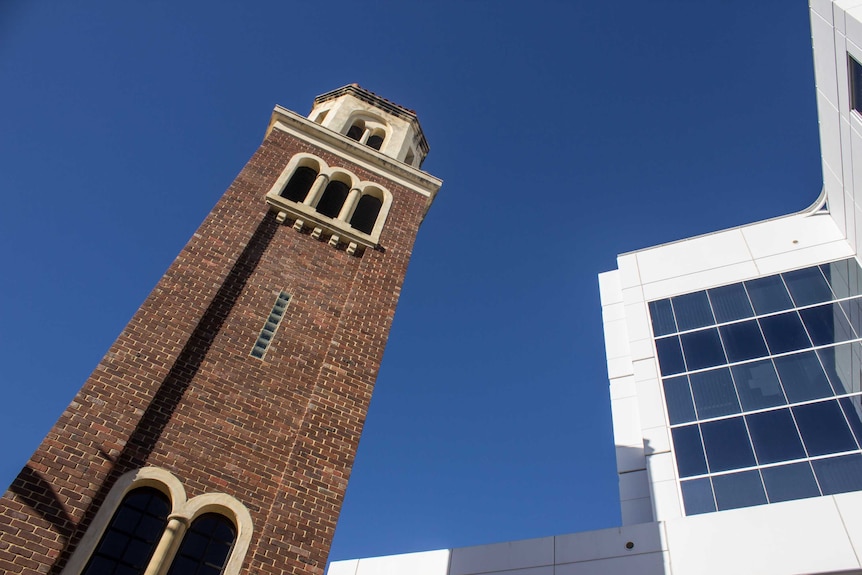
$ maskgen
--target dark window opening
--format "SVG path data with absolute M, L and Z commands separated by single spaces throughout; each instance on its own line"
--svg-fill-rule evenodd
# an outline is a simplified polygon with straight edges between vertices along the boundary
M 367 143 L 368 146 L 376 150 L 380 150 L 384 139 L 381 135 L 373 135 L 368 138 Z
M 364 126 L 362 122 L 357 122 L 351 126 L 346 135 L 350 138 L 354 140 L 359 141 L 364 133 Z
M 309 167 L 301 166 L 295 171 L 282 191 L 280 195 L 286 199 L 296 202 L 302 202 L 306 197 L 318 175 L 317 171 Z
M 412 166 L 413 165 L 415 160 L 415 156 L 412 150 L 410 150 L 405 158 L 405 163 Z
M 850 81 L 851 103 L 851 108 L 862 115 L 862 65 L 853 58 L 848 56 Z
M 127 494 L 116 511 L 89 562 L 83 571 L 83 575 L 101 575 L 138 574 L 144 572 L 149 562 L 165 528 L 170 507 L 168 498 L 161 492 L 153 488 L 146 487 L 133 490 Z
M 207 513 L 194 520 L 184 537 L 170 568 L 168 575 L 219 575 L 223 572 L 234 543 L 236 536 L 236 531 L 232 523 L 224 516 L 214 513 Z
M 360 198 L 349 224 L 354 228 L 367 234 L 371 233 L 382 205 L 382 201 L 376 197 L 369 195 L 364 195 Z
M 347 197 L 349 190 L 349 186 L 342 182 L 332 181 L 326 187 L 318 203 L 316 208 L 318 212 L 326 216 L 333 218 L 337 217 Z

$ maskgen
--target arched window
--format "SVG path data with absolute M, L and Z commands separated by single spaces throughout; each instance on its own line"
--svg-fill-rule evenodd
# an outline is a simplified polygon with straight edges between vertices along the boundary
M 371 233 L 382 205 L 382 201 L 374 196 L 366 194 L 361 197 L 355 209 L 350 221 L 350 225 L 354 228 L 367 234 Z
M 362 137 L 364 133 L 365 129 L 365 123 L 361 120 L 357 120 L 349 129 L 346 135 L 350 138 L 354 140 L 359 141 Z
M 367 143 L 368 146 L 376 150 L 380 150 L 381 147 L 384 140 L 383 136 L 379 134 L 375 133 L 368 138 Z
M 333 218 L 337 217 L 348 195 L 349 189 L 348 185 L 339 181 L 331 181 L 324 190 L 316 207 L 317 211 L 326 216 Z
M 194 520 L 185 535 L 171 565 L 168 575 L 219 575 L 223 572 L 236 538 L 236 530 L 233 524 L 224 516 L 216 513 L 207 513 Z
M 168 497 L 153 487 L 142 487 L 130 491 L 123 499 L 81 575 L 131 575 L 143 573 L 149 562 L 166 526 L 170 507 Z
M 317 170 L 313 168 L 305 166 L 300 166 L 295 171 L 285 186 L 280 195 L 289 200 L 296 202 L 301 202 L 305 199 L 315 180 L 318 174 Z

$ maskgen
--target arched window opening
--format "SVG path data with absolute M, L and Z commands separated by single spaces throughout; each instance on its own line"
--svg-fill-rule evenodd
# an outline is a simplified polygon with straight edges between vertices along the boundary
M 219 575 L 223 572 L 236 538 L 236 530 L 233 524 L 224 516 L 216 513 L 207 513 L 194 520 L 185 535 L 171 565 L 168 575 Z
M 314 182 L 317 177 L 318 173 L 315 169 L 304 166 L 300 166 L 295 171 L 282 191 L 280 195 L 289 200 L 296 202 L 302 202 L 306 197 Z
M 409 165 L 413 166 L 413 165 L 415 161 L 415 156 L 413 151 L 412 149 L 408 151 L 407 156 L 406 156 L 404 161 Z
M 362 137 L 364 133 L 365 129 L 365 125 L 362 120 L 358 120 L 351 126 L 346 135 L 350 138 L 354 140 L 359 141 Z
M 370 195 L 363 195 L 358 202 L 350 221 L 350 225 L 354 228 L 367 234 L 371 233 L 382 205 L 382 201 L 377 197 Z
M 149 562 L 165 528 L 170 507 L 168 497 L 156 489 L 148 487 L 131 490 L 123 499 L 84 570 L 81 575 L 129 575 L 143 573 Z
M 367 141 L 367 145 L 372 148 L 379 151 L 381 147 L 384 140 L 383 136 L 378 134 L 374 134 L 369 137 Z
M 349 190 L 349 186 L 343 182 L 335 181 L 331 181 L 326 187 L 316 207 L 317 211 L 326 216 L 333 218 L 337 217 L 348 195 Z

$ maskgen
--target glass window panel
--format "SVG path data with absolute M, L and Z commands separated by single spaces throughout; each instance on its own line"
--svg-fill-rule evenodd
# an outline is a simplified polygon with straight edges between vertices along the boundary
M 232 523 L 224 516 L 214 513 L 209 513 L 199 517 L 192 523 L 177 552 L 176 558 L 167 575 L 187 575 L 194 572 L 200 575 L 204 573 L 221 573 L 229 555 L 235 538 L 235 530 Z M 176 560 L 181 559 L 181 563 Z
M 711 325 L 715 323 L 708 299 L 705 291 L 692 293 L 683 295 L 672 298 L 672 304 L 678 327 L 680 331 L 690 330 Z
M 716 511 L 711 484 L 709 477 L 681 482 L 681 487 L 684 503 L 686 515 L 692 515 Z
M 677 331 L 674 320 L 673 313 L 669 298 L 649 303 L 649 308 L 652 325 L 653 333 L 656 337 L 673 333 Z
M 854 258 L 849 259 L 820 266 L 825 276 L 829 281 L 836 296 L 840 298 L 862 295 L 862 281 L 860 281 L 860 269 Z
M 839 402 L 849 423 L 852 430 L 856 437 L 858 443 L 862 444 L 862 397 L 858 396 L 841 398 Z
M 810 465 L 807 461 L 788 465 L 761 469 L 763 480 L 765 484 L 770 503 L 820 496 L 820 492 Z
M 685 423 L 696 419 L 695 412 L 688 380 L 686 376 L 671 378 L 663 380 L 666 402 L 668 409 L 669 420 L 671 424 Z
M 755 458 L 742 416 L 730 419 L 715 421 L 701 424 L 701 431 L 709 465 L 710 472 L 716 472 L 751 466 L 755 466 Z
M 804 458 L 806 454 L 789 409 L 782 409 L 745 416 L 759 465 Z
M 743 410 L 747 411 L 787 404 L 771 359 L 766 359 L 759 361 L 735 366 L 731 369 Z
M 686 477 L 708 473 L 702 446 L 700 434 L 697 425 L 692 425 L 672 429 L 672 434 L 675 456 L 680 477 Z
M 777 354 L 807 348 L 811 346 L 810 342 L 797 313 L 795 311 L 787 313 L 758 319 L 770 350 L 773 354 Z
M 855 393 L 861 391 L 862 381 L 862 346 L 857 342 L 817 350 L 817 354 L 820 359 L 834 390 L 836 394 Z
M 755 319 L 738 323 L 722 326 L 719 329 L 729 362 L 733 362 L 749 360 L 768 355 L 767 348 L 759 327 Z
M 826 304 L 826 305 L 800 310 L 800 314 L 814 345 L 827 345 L 854 339 L 854 335 L 849 323 L 839 304 Z
M 726 359 L 721 344 L 717 329 L 713 328 L 700 331 L 684 334 L 680 336 L 684 352 L 686 365 L 689 370 L 696 370 L 716 366 L 726 363 Z
M 822 455 L 844 451 L 848 451 L 858 449 L 837 401 L 827 401 L 794 407 L 792 409 L 806 448 L 810 456 Z
M 743 285 L 741 283 L 708 290 L 708 294 L 716 318 L 718 322 L 725 322 L 752 317 L 754 313 Z
M 857 337 L 862 337 L 862 298 L 854 298 L 856 299 L 846 300 L 838 303 L 849 319 L 855 335 Z
M 757 314 L 763 314 L 775 312 L 791 308 L 793 305 L 782 280 L 779 275 L 775 275 L 746 282 L 744 284 L 748 292 L 754 308 Z
M 804 306 L 831 300 L 833 299 L 833 295 L 823 275 L 818 267 L 811 267 L 782 274 L 783 277 L 793 300 L 797 306 Z
M 812 465 L 824 495 L 836 494 L 845 492 L 862 490 L 862 455 L 854 454 L 838 457 L 812 461 Z
M 780 357 L 773 359 L 789 402 L 792 403 L 832 396 L 833 392 L 829 384 L 828 380 L 815 352 L 809 351 L 801 353 Z
M 661 374 L 665 376 L 683 372 L 685 369 L 682 352 L 678 335 L 665 338 L 659 339 L 655 341 L 657 350 Z
M 719 369 L 691 374 L 689 377 L 697 411 L 698 419 L 706 419 L 740 412 L 740 407 L 729 369 L 724 367 Z
M 767 502 L 760 476 L 757 470 L 712 477 L 718 510 L 732 509 L 763 504 Z

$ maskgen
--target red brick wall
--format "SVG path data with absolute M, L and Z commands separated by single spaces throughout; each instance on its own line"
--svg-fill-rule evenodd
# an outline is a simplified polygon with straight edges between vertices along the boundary
M 102 360 L 0 502 L 0 573 L 59 573 L 118 476 L 147 464 L 168 469 L 182 481 L 190 498 L 206 492 L 225 492 L 247 505 L 254 521 L 254 533 L 242 572 L 322 574 L 416 232 L 427 199 L 320 149 L 274 130 L 234 181 Z M 395 197 L 379 242 L 386 251 L 367 250 L 358 258 L 274 220 L 263 198 L 293 154 L 306 151 L 388 188 Z M 248 355 L 280 290 L 292 295 L 288 310 L 263 361 Z

